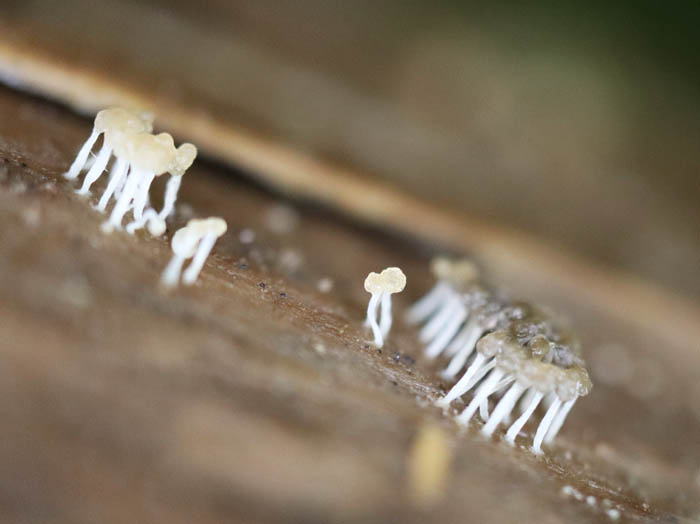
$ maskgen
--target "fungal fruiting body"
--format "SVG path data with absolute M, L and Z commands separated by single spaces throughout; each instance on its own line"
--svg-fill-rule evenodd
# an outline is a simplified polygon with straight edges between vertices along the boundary
M 424 323 L 419 335 L 421 341 L 425 343 L 430 342 L 425 351 L 426 356 L 432 359 L 437 357 L 445 348 L 462 324 L 466 316 L 466 307 L 461 292 L 472 287 L 478 275 L 477 267 L 471 261 L 464 259 L 453 260 L 445 257 L 437 257 L 431 263 L 431 270 L 437 281 L 431 291 L 413 305 L 409 310 L 406 316 L 407 322 L 415 324 Z M 459 336 L 457 342 L 467 334 Z
M 191 219 L 186 226 L 178 230 L 173 236 L 171 243 L 173 255 L 161 276 L 161 283 L 167 287 L 175 287 L 180 280 L 183 264 L 187 259 L 192 258 L 190 264 L 182 276 L 183 283 L 187 285 L 194 284 L 203 266 L 217 239 L 225 233 L 227 229 L 226 221 L 217 217 L 212 217 L 205 219 Z
M 141 221 L 144 209 L 148 202 L 148 192 L 155 176 L 165 173 L 171 165 L 174 146 L 173 137 L 167 133 L 155 135 L 144 133 L 124 136 L 119 153 L 126 161 L 129 171 L 122 190 L 106 224 L 104 229 L 121 228 L 123 216 L 133 207 L 133 214 L 136 221 Z
M 406 283 L 406 277 L 400 268 L 394 267 L 384 269 L 381 273 L 371 272 L 367 277 L 364 284 L 365 290 L 371 294 L 367 310 L 367 316 L 365 324 L 371 327 L 374 338 L 374 343 L 379 349 L 383 346 L 385 338 L 387 337 L 392 325 L 391 295 L 403 291 Z M 377 319 L 379 312 L 380 314 L 379 322 Z
M 158 216 L 163 220 L 167 219 L 174 208 L 183 176 L 187 170 L 192 164 L 197 155 L 197 150 L 195 146 L 189 143 L 185 143 L 175 150 L 173 156 L 169 171 L 171 175 L 166 185 L 163 207 Z
M 472 392 L 468 405 L 456 418 L 458 424 L 467 425 L 477 410 L 485 423 L 480 432 L 489 437 L 500 424 L 510 424 L 504 439 L 511 444 L 542 402 L 546 409 L 535 433 L 531 450 L 541 454 L 541 445 L 552 442 L 578 397 L 588 394 L 592 386 L 581 353 L 579 342 L 557 319 L 538 308 L 524 303 L 503 300 L 474 282 L 443 278 L 439 278 L 438 285 L 408 313 L 419 311 L 412 317 L 421 323 L 426 356 L 435 358 L 443 353 L 451 359 L 441 375 L 449 380 L 463 374 L 445 396 L 436 403 L 445 409 L 455 400 Z M 489 413 L 489 399 L 496 401 L 494 409 Z M 520 416 L 511 424 L 511 416 L 515 413 Z
M 97 114 L 91 134 L 81 148 L 69 169 L 64 175 L 66 179 L 74 179 L 78 176 L 85 166 L 91 151 L 100 136 L 103 135 L 103 144 L 94 162 L 89 169 L 82 186 L 77 192 L 81 194 L 88 194 L 90 186 L 97 180 L 107 166 L 114 150 L 123 135 L 137 133 L 149 133 L 152 129 L 153 116 L 148 113 L 137 113 L 121 108 L 110 108 L 101 111 Z
M 126 230 L 131 233 L 147 224 L 149 232 L 155 236 L 159 236 L 165 229 L 165 221 L 174 208 L 182 178 L 195 159 L 198 151 L 194 145 L 186 143 L 175 149 L 173 139 L 169 134 L 163 133 L 149 139 L 150 143 L 142 139 L 141 147 L 145 150 L 151 161 L 150 170 L 147 175 L 139 180 L 136 194 L 123 196 L 120 194 L 119 198 L 127 200 L 133 197 L 133 204 L 126 204 L 127 210 L 133 207 L 135 220 L 128 224 Z M 163 208 L 158 214 L 151 208 L 145 209 L 142 207 L 148 203 L 148 192 L 153 179 L 166 171 L 171 175 L 166 185 Z M 140 154 L 132 145 L 132 150 L 128 150 L 125 154 L 136 156 Z M 114 222 L 109 226 L 114 228 Z M 120 219 L 117 215 L 115 222 Z
M 89 194 L 91 185 L 99 178 L 114 155 L 115 159 L 111 167 L 109 181 L 95 209 L 105 212 L 111 198 L 115 197 L 116 203 L 107 222 L 103 223 L 103 231 L 108 232 L 121 226 L 124 215 L 131 210 L 135 219 L 126 227 L 129 233 L 146 226 L 153 235 L 158 235 L 165 231 L 164 221 L 173 210 L 183 175 L 193 162 L 197 153 L 196 147 L 187 143 L 176 148 L 172 136 L 167 133 L 151 134 L 153 117 L 150 113 L 137 113 L 121 108 L 109 108 L 101 111 L 97 114 L 91 135 L 83 145 L 65 177 L 69 179 L 75 179 L 86 166 L 91 150 L 102 135 L 102 146 L 84 178 L 82 186 L 76 193 Z M 149 191 L 154 178 L 167 172 L 171 175 L 166 187 L 163 207 L 160 213 L 149 211 Z

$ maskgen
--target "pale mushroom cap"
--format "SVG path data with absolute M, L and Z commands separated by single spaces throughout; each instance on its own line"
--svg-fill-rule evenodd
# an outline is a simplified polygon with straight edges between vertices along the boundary
M 587 371 L 583 366 L 576 366 L 565 370 L 557 386 L 557 394 L 562 401 L 571 400 L 579 396 L 584 396 L 588 394 L 592 388 L 592 384 Z
M 145 133 L 127 135 L 124 138 L 124 146 L 127 158 L 134 167 L 156 174 L 161 174 L 169 170 L 173 157 L 174 143 L 172 136 L 167 133 L 163 133 L 156 135 Z
M 175 176 L 182 176 L 194 161 L 197 155 L 197 149 L 193 144 L 185 143 L 176 149 L 174 157 L 173 163 L 170 169 L 170 173 Z
M 115 156 L 126 156 L 127 152 L 126 144 L 127 138 L 131 133 L 126 133 L 120 130 L 111 128 L 104 131 L 104 138 L 105 144 L 111 147 Z
M 104 132 L 111 131 L 123 133 L 150 133 L 152 130 L 153 117 L 152 113 L 144 112 L 134 112 L 118 107 L 105 109 L 97 113 L 95 120 L 95 129 L 99 132 Z
M 405 288 L 406 278 L 404 274 L 400 268 L 393 267 L 384 269 L 380 274 L 372 272 L 365 278 L 365 290 L 371 294 L 384 293 L 389 293 L 391 294 L 400 292 Z
M 150 132 L 149 133 L 153 131 L 153 123 L 155 118 L 155 114 L 149 110 L 142 109 L 134 111 L 133 112 L 140 117 L 146 127 L 146 132 Z
M 396 267 L 391 267 L 383 270 L 381 276 L 384 282 L 385 292 L 392 293 L 399 293 L 405 288 L 406 282 L 406 276 L 400 268 Z
M 381 275 L 375 272 L 370 272 L 366 278 L 364 284 L 365 290 L 374 295 L 383 292 L 384 289 L 383 282 Z
M 204 219 L 191 219 L 186 226 L 201 237 L 205 235 L 212 234 L 218 237 L 222 236 L 227 230 L 227 224 L 225 220 L 219 217 L 211 217 Z
M 478 269 L 475 264 L 466 258 L 460 259 L 452 259 L 441 256 L 434 258 L 431 262 L 431 270 L 438 280 L 446 280 L 456 284 L 464 284 L 474 281 L 478 276 Z
M 172 136 L 167 132 L 163 132 L 156 135 L 150 135 L 154 136 L 155 142 L 156 142 L 165 148 L 174 148 L 174 140 Z
M 172 238 L 171 245 L 174 253 L 184 258 L 190 258 L 194 255 L 199 240 L 199 236 L 193 232 L 188 225 L 176 231 Z

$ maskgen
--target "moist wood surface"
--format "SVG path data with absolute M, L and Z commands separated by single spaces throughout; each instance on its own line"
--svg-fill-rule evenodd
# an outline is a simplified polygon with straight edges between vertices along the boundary
M 101 216 L 60 176 L 89 132 L 91 124 L 53 105 L 4 89 L 0 91 L 0 418 L 0 514 L 6 522 L 426 522 L 602 522 L 613 508 L 629 521 L 679 521 L 700 515 L 698 436 L 697 340 L 677 347 L 634 325 L 608 319 L 589 304 L 553 291 L 544 292 L 580 326 L 596 388 L 577 404 L 554 447 L 540 459 L 525 449 L 479 438 L 476 424 L 464 434 L 430 404 L 445 386 L 436 377 L 434 366 L 422 360 L 414 331 L 398 320 L 383 351 L 373 348 L 362 324 L 367 298 L 361 283 L 369 271 L 399 265 L 409 278 L 406 291 L 395 299 L 396 316 L 431 285 L 427 263 L 434 247 L 357 226 L 324 210 L 289 201 L 299 222 L 289 233 L 271 231 L 269 213 L 282 202 L 277 196 L 243 182 L 232 172 L 200 160 L 185 177 L 177 211 L 165 238 L 100 233 Z M 191 216 L 222 215 L 229 225 L 194 287 L 165 294 L 156 283 L 170 256 L 168 237 Z M 422 508 L 408 491 L 407 465 L 417 433 L 427 420 L 442 429 L 453 452 L 447 489 L 436 507 Z M 507 286 L 516 297 L 528 292 L 527 279 Z M 255 232 L 255 241 L 244 245 L 237 236 L 244 227 Z M 326 277 L 334 281 L 331 292 L 320 292 L 317 284 Z
M 499 242 L 497 230 L 478 233 L 479 218 L 537 236 L 577 253 L 665 284 L 682 294 L 700 297 L 698 184 L 700 128 L 698 88 L 693 85 L 694 67 L 673 73 L 677 58 L 694 47 L 685 43 L 678 53 L 661 50 L 658 40 L 613 6 L 557 7 L 537 3 L 517 9 L 498 2 L 478 8 L 451 1 L 410 5 L 400 1 L 350 3 L 316 0 L 284 5 L 277 1 L 89 0 L 5 0 L 0 8 L 0 78 L 12 85 L 21 85 L 93 114 L 109 104 L 148 106 L 169 130 L 223 161 L 246 167 L 253 176 L 286 191 L 306 195 L 364 220 L 421 235 L 462 248 Z M 656 17 L 648 24 L 665 27 L 684 15 L 668 6 L 669 18 Z M 634 47 L 632 33 L 645 33 L 648 47 Z M 522 256 L 523 249 L 507 238 L 505 243 Z M 468 229 L 453 227 L 473 218 Z

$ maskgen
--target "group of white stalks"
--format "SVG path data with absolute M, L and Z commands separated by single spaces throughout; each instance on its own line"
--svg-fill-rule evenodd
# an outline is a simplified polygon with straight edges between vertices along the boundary
M 478 271 L 471 261 L 436 258 L 431 266 L 438 282 L 428 293 L 411 307 L 406 316 L 407 323 L 420 325 L 419 338 L 425 345 L 424 356 L 432 360 L 443 355 L 449 357 L 448 365 L 440 374 L 445 379 L 452 381 L 462 374 L 447 394 L 436 402 L 446 412 L 452 402 L 472 391 L 473 396 L 455 421 L 466 427 L 477 411 L 484 423 L 480 432 L 489 438 L 500 424 L 509 425 L 504 437 L 511 446 L 541 402 L 545 405 L 545 412 L 535 432 L 531 449 L 536 453 L 542 453 L 541 445 L 552 442 L 579 396 L 587 395 L 591 387 L 577 340 L 559 329 L 556 323 L 536 308 L 527 304 L 502 301 L 476 283 Z M 406 280 L 399 268 L 388 268 L 380 274 L 371 273 L 365 282 L 365 289 L 372 294 L 368 307 L 366 325 L 372 328 L 375 346 L 382 347 L 391 326 L 391 294 L 403 290 Z M 489 399 L 497 399 L 493 411 L 489 413 Z M 381 306 L 381 321 L 376 321 L 378 304 Z
M 559 339 L 550 340 L 551 334 L 538 333 L 527 339 L 527 346 L 508 327 L 515 322 L 527 323 L 527 307 L 503 303 L 475 284 L 478 272 L 470 261 L 437 258 L 431 267 L 438 281 L 429 293 L 413 305 L 406 316 L 408 322 L 421 325 L 419 337 L 426 344 L 425 357 L 434 359 L 444 354 L 451 358 L 441 377 L 451 380 L 464 370 L 464 374 L 437 404 L 445 409 L 454 401 L 473 389 L 474 396 L 456 421 L 465 426 L 478 410 L 484 422 L 481 432 L 490 437 L 500 423 L 510 424 L 504 439 L 512 444 L 542 400 L 547 408 L 533 439 L 533 451 L 541 454 L 541 444 L 552 442 L 578 397 L 587 394 L 591 386 L 583 362 L 574 346 L 562 346 Z M 131 234 L 145 226 L 154 237 L 166 231 L 166 220 L 174 208 L 183 176 L 196 157 L 197 149 L 187 142 L 176 149 L 172 136 L 167 133 L 152 134 L 153 116 L 148 113 L 136 113 L 120 108 L 110 108 L 97 113 L 92 132 L 64 177 L 74 180 L 85 169 L 88 169 L 78 194 L 89 195 L 91 186 L 100 177 L 114 156 L 106 187 L 95 208 L 105 213 L 111 199 L 116 201 L 102 228 L 105 233 L 122 228 L 123 217 L 131 210 L 134 219 L 125 228 Z M 161 283 L 167 287 L 176 286 L 181 280 L 188 286 L 195 282 L 217 239 L 227 231 L 226 222 L 217 216 L 205 219 L 192 219 L 172 236 L 173 256 L 161 276 Z M 375 346 L 382 348 L 392 326 L 391 295 L 403 291 L 407 280 L 401 269 L 393 267 L 378 273 L 370 273 L 365 281 L 365 290 L 371 294 L 365 325 L 371 328 Z M 162 209 L 158 212 L 151 207 L 149 191 L 155 178 L 169 172 Z M 102 144 L 91 165 L 87 165 L 93 148 L 101 136 Z M 489 414 L 489 397 L 499 399 L 493 411 Z M 510 419 L 519 406 L 520 415 L 514 422 Z M 182 274 L 183 263 L 191 258 L 191 263 Z M 565 365 L 553 360 L 562 358 L 571 360 Z
M 144 227 L 154 236 L 161 236 L 166 230 L 166 220 L 173 211 L 184 174 L 196 158 L 197 150 L 193 144 L 185 143 L 176 148 L 172 136 L 167 133 L 153 134 L 153 114 L 146 112 L 135 112 L 120 108 L 111 108 L 100 111 L 96 116 L 92 132 L 81 148 L 65 176 L 69 181 L 76 178 L 87 169 L 81 188 L 75 193 L 88 197 L 92 186 L 109 167 L 109 179 L 100 199 L 94 208 L 104 214 L 113 199 L 114 205 L 108 218 L 102 225 L 103 232 L 108 233 L 121 229 L 124 217 L 131 211 L 133 219 L 126 227 L 126 231 L 131 234 Z M 183 277 L 183 284 L 194 284 L 217 238 L 227 230 L 224 219 L 214 217 L 207 219 L 194 219 L 174 234 L 172 242 L 173 258 L 162 275 L 161 282 L 168 287 L 177 286 L 184 261 L 189 258 L 194 258 Z M 166 173 L 170 174 L 165 190 L 162 210 L 156 211 L 151 205 L 149 192 L 155 178 Z M 98 154 L 90 156 L 100 137 L 102 141 Z

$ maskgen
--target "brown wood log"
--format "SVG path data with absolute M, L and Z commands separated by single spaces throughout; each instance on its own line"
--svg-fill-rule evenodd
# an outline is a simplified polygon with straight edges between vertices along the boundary
M 673 520 L 698 514 L 698 490 L 694 446 L 699 429 L 694 375 L 699 354 L 677 350 L 655 327 L 621 322 L 577 295 L 566 296 L 567 309 L 581 326 L 597 388 L 578 404 L 556 444 L 544 458 L 459 430 L 431 404 L 443 388 L 431 364 L 422 360 L 415 332 L 399 322 L 382 352 L 372 347 L 362 324 L 367 297 L 361 285 L 369 270 L 400 264 L 408 276 L 409 288 L 397 300 L 397 312 L 429 287 L 428 245 L 359 227 L 318 208 L 286 202 L 300 220 L 291 233 L 271 232 L 268 213 L 282 202 L 278 196 L 250 185 L 224 169 L 201 161 L 186 176 L 176 218 L 168 227 L 168 236 L 191 215 L 222 215 L 230 224 L 195 286 L 165 294 L 156 283 L 170 253 L 167 239 L 121 233 L 105 235 L 98 228 L 103 218 L 61 176 L 91 125 L 48 103 L 4 89 L 0 93 L 0 411 L 2 419 L 0 513 L 7 522 L 289 522 L 446 521 L 599 522 L 616 510 L 628 520 Z M 449 449 L 444 492 L 428 506 L 415 490 L 416 454 L 444 453 Z M 414 449 L 426 424 L 438 429 L 433 444 Z M 237 234 L 246 227 L 256 233 L 252 244 L 240 243 Z M 317 283 L 326 277 L 334 282 L 331 292 L 320 293 Z M 514 294 L 531 288 L 527 281 L 508 286 Z

